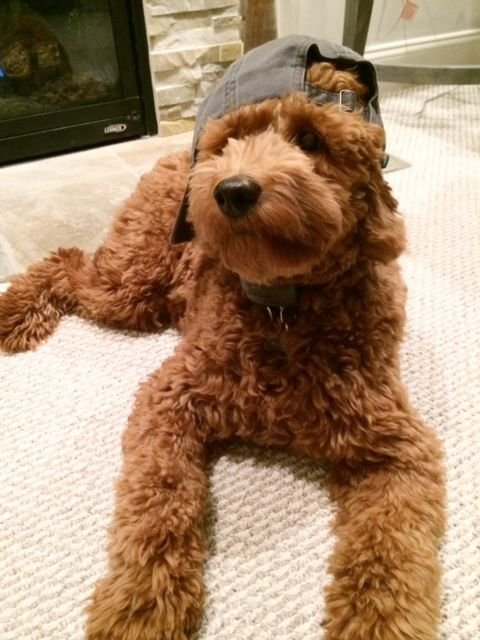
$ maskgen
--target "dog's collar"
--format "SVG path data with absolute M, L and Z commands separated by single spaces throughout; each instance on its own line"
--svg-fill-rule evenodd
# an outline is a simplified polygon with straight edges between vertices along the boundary
M 256 284 L 240 279 L 242 288 L 247 298 L 256 304 L 264 307 L 268 313 L 270 319 L 272 323 L 278 322 L 281 326 L 282 330 L 288 331 L 291 324 L 296 318 L 296 307 L 298 302 L 299 292 L 299 286 L 295 284 L 289 284 L 267 285 Z
M 240 279 L 241 285 L 244 292 L 248 299 L 257 304 L 267 307 L 271 307 L 284 308 L 296 306 L 298 299 L 298 286 L 295 284 L 288 284 L 266 285 L 256 284 Z

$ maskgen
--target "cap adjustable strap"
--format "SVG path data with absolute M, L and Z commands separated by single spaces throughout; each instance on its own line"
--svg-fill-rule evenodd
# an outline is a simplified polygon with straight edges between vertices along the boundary
M 314 104 L 322 105 L 332 103 L 337 104 L 342 107 L 351 112 L 358 110 L 361 110 L 362 115 L 367 122 L 375 121 L 375 114 L 372 114 L 370 105 L 365 106 L 358 102 L 356 93 L 351 90 L 342 90 L 337 93 L 318 89 L 310 85 L 307 86 L 309 96 Z
M 356 92 L 349 90 L 342 90 L 337 93 L 325 91 L 317 88 L 311 85 L 307 85 L 308 93 L 313 103 L 321 105 L 332 103 L 338 104 L 343 107 L 348 111 L 355 111 L 360 105 L 363 118 L 368 122 L 375 121 L 374 114 L 372 114 L 370 105 L 364 106 L 359 104 L 357 101 Z M 385 153 L 380 163 L 383 170 L 389 163 L 389 155 Z
M 356 93 L 351 90 L 342 90 L 339 92 L 331 92 L 317 88 L 311 85 L 307 85 L 308 94 L 314 103 L 321 105 L 329 103 L 335 103 L 344 107 L 349 111 L 354 111 L 357 107 Z

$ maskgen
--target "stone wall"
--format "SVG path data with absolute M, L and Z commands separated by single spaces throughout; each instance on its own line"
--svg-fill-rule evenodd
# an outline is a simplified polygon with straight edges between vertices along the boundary
M 236 0 L 144 0 L 150 51 L 150 58 L 161 135 L 168 135 L 192 128 L 198 106 L 228 65 L 242 54 L 240 2 Z

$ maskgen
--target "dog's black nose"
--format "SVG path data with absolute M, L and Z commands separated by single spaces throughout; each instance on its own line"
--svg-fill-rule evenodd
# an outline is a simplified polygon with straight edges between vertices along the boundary
M 220 209 L 226 216 L 234 218 L 245 216 L 253 205 L 258 201 L 261 191 L 260 185 L 249 176 L 238 175 L 233 177 L 222 180 L 215 188 L 214 193 L 214 197 Z

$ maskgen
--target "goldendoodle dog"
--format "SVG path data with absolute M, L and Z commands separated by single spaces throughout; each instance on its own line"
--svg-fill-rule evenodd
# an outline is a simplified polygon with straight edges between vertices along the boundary
M 123 468 L 117 486 L 115 515 L 110 529 L 108 574 L 98 583 L 88 608 L 87 633 L 88 640 L 184 640 L 200 621 L 203 597 L 204 532 L 202 526 L 208 487 L 205 462 L 207 444 L 236 437 L 265 446 L 283 448 L 328 464 L 330 496 L 336 503 L 335 548 L 329 564 L 332 579 L 327 588 L 324 636 L 327 640 L 433 640 L 438 629 L 440 572 L 437 552 L 444 525 L 444 488 L 441 446 L 411 406 L 399 374 L 399 348 L 403 334 L 405 290 L 396 260 L 404 247 L 404 225 L 396 210 L 396 203 L 382 175 L 385 143 L 373 66 L 348 49 L 303 37 L 288 37 L 260 47 L 235 62 L 199 112 L 192 155 L 186 153 L 160 160 L 120 211 L 106 240 L 92 259 L 77 249 L 61 249 L 14 279 L 8 291 L 0 298 L 0 344 L 10 353 L 35 347 L 54 330 L 63 313 L 75 313 L 113 327 L 156 331 L 172 323 L 184 336 L 174 355 L 141 386 L 123 438 Z

